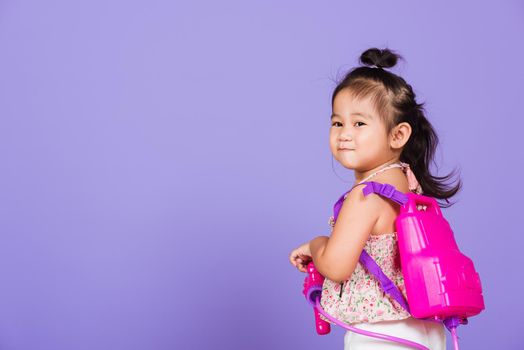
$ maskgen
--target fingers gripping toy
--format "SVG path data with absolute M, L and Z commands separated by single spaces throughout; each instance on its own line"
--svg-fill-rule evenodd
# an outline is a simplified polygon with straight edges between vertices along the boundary
M 375 193 L 390 199 L 401 205 L 400 212 L 395 222 L 397 233 L 402 272 L 406 288 L 408 303 L 396 286 L 382 271 L 372 258 L 363 250 L 359 261 L 380 283 L 384 291 L 396 300 L 415 318 L 431 321 L 443 322 L 452 335 L 455 349 L 459 347 L 455 329 L 461 324 L 467 324 L 467 318 L 478 314 L 485 308 L 483 299 L 480 279 L 471 260 L 460 252 L 449 224 L 442 215 L 438 204 L 434 198 L 412 193 L 405 194 L 396 190 L 394 186 L 370 181 L 363 190 L 364 195 Z M 327 334 L 330 330 L 329 325 L 319 317 L 318 312 L 334 323 L 357 333 L 401 343 L 420 349 L 428 349 L 422 345 L 403 339 L 361 330 L 346 324 L 325 313 L 320 304 L 323 279 L 311 262 L 307 268 L 308 275 L 305 280 L 303 293 L 315 309 L 315 316 L 318 334 Z M 348 190 L 336 203 L 334 209 L 334 219 L 336 219 Z M 418 210 L 418 204 L 426 205 L 426 211 Z

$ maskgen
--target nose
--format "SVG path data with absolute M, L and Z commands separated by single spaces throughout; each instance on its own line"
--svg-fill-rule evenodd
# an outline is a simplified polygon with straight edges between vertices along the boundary
M 341 131 L 340 136 L 339 134 L 338 140 L 341 142 L 347 141 L 351 141 L 352 140 L 352 136 L 346 131 Z

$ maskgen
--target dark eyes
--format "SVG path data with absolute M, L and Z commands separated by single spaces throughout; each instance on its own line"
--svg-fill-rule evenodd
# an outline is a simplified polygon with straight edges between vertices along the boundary
M 343 124 L 339 122 L 334 122 L 333 121 L 332 126 L 335 126 L 337 124 L 341 124 L 339 125 Z M 361 122 L 355 122 L 355 124 L 359 124 L 366 125 L 365 123 Z

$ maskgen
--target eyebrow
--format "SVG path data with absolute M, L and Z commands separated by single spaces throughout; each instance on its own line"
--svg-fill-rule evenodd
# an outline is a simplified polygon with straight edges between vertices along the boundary
M 349 115 L 355 115 L 363 117 L 369 119 L 373 119 L 370 115 L 359 112 L 354 112 L 356 113 L 352 113 Z M 332 114 L 331 117 L 332 120 L 334 117 L 338 117 L 342 118 L 343 117 L 337 114 Z

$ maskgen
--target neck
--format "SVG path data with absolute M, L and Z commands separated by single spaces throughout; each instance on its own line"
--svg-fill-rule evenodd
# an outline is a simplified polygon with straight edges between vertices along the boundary
M 391 159 L 380 165 L 374 168 L 364 171 L 360 171 L 354 170 L 355 178 L 355 185 L 365 179 L 372 174 L 391 164 L 398 162 L 399 162 L 399 160 L 396 156 L 395 158 Z

